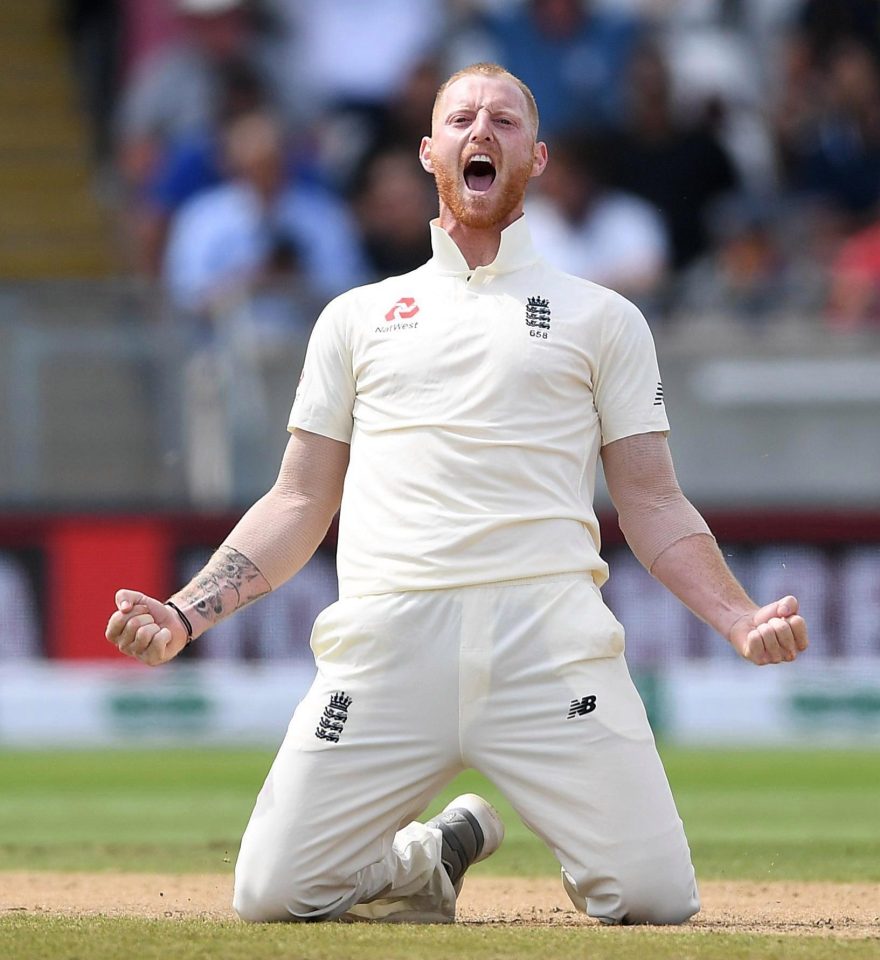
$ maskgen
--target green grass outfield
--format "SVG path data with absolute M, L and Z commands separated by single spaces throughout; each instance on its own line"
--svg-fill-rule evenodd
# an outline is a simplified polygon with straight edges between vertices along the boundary
M 272 758 L 268 752 L 249 750 L 0 752 L 0 867 L 9 870 L 188 872 L 231 873 L 239 840 L 256 793 Z M 221 922 L 43 918 L 26 913 L 0 916 L 0 956 L 14 958 L 114 957 L 118 956 L 194 958 L 356 957 L 372 960 L 401 957 L 517 957 L 662 958 L 880 957 L 880 940 L 833 942 L 821 939 L 627 930 L 495 927 L 414 928 L 327 925 L 254 927 Z M 805 880 L 880 882 L 880 751 L 701 751 L 663 749 L 663 757 L 684 820 L 699 876 L 704 879 Z M 474 870 L 508 876 L 555 875 L 559 869 L 550 855 L 526 830 L 494 788 L 475 774 L 465 774 L 448 787 L 429 813 L 464 789 L 480 792 L 498 806 L 509 831 L 500 852 Z
M 830 942 L 824 939 L 654 931 L 634 927 L 570 929 L 494 928 L 490 926 L 336 925 L 247 925 L 233 922 L 121 920 L 103 918 L 82 920 L 20 918 L 0 921 L 0 953 L 10 960 L 123 960 L 383 960 L 747 960 L 877 960 L 878 940 Z

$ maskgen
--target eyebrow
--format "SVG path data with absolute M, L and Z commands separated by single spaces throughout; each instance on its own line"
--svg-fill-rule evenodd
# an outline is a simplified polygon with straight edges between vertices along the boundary
M 444 112 L 445 117 L 449 117 L 457 113 L 474 113 L 479 111 L 480 109 L 485 108 L 492 114 L 497 114 L 520 115 L 515 107 L 499 105 L 490 102 L 476 105 L 472 103 L 455 105 Z

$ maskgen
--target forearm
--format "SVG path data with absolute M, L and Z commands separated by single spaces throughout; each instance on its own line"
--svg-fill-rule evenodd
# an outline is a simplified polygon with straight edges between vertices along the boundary
M 656 432 L 623 438 L 604 447 L 602 453 L 608 489 L 618 511 L 620 525 L 635 556 L 665 586 L 693 612 L 720 633 L 745 658 L 759 665 L 792 660 L 808 646 L 807 631 L 795 597 L 787 596 L 759 608 L 731 573 L 705 521 L 680 491 L 664 436 Z
M 610 493 L 618 511 L 619 524 L 633 553 L 646 568 L 693 612 L 727 639 L 734 623 L 757 608 L 730 571 L 704 519 L 680 490 L 665 439 L 660 433 L 632 436 L 613 443 L 603 449 L 603 463 Z
M 273 489 L 249 509 L 206 565 L 189 584 L 171 598 L 192 623 L 194 637 L 282 584 L 306 564 L 323 539 L 333 515 L 301 499 L 288 500 Z
M 712 540 L 711 532 L 704 519 L 683 494 L 678 484 L 665 438 L 662 434 L 655 433 L 624 438 L 603 448 L 603 463 L 609 490 L 618 513 L 619 525 L 632 552 L 649 572 L 659 556 L 680 540 L 702 533 Z
M 730 639 L 731 629 L 737 621 L 754 613 L 758 608 L 730 571 L 713 537 L 707 534 L 696 534 L 676 541 L 659 555 L 650 568 L 651 574 L 676 596 L 696 615 L 711 626 L 726 639 Z
M 277 588 L 305 565 L 323 539 L 340 503 L 342 487 L 348 459 L 348 445 L 315 435 L 296 431 L 289 441 L 278 478 L 270 491 L 248 510 L 204 568 L 187 587 L 171 598 L 191 621 L 195 637 L 249 603 Z
M 266 594 L 272 589 L 269 583 L 254 563 L 247 557 L 226 543 L 216 551 L 203 569 L 188 584 L 169 599 L 183 612 L 192 626 L 193 638 L 198 637 L 212 626 L 253 601 Z
M 323 540 L 338 506 L 336 498 L 312 498 L 302 495 L 286 496 L 274 488 L 248 511 L 226 538 L 224 545 L 251 559 L 272 589 L 276 589 L 303 568 Z

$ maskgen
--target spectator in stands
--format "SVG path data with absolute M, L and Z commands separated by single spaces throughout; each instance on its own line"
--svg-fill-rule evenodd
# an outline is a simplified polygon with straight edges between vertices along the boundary
M 432 256 L 430 240 L 423 226 L 436 215 L 437 201 L 432 182 L 426 177 L 412 149 L 392 147 L 374 154 L 363 166 L 353 193 L 353 208 L 358 220 L 371 273 L 375 279 L 406 273 L 422 264 Z
M 793 0 L 738 0 L 734 4 L 723 0 L 679 0 L 664 4 L 662 21 L 657 30 L 671 75 L 676 115 L 698 121 L 710 114 L 712 129 L 733 162 L 743 183 L 750 191 L 763 192 L 774 189 L 777 181 L 777 162 L 767 110 L 767 87 L 770 76 L 776 76 L 776 41 L 786 20 L 784 7 Z
M 536 247 L 553 264 L 566 272 L 609 286 L 638 303 L 644 309 L 652 304 L 666 279 L 669 256 L 668 236 L 662 217 L 646 202 L 637 196 L 608 187 L 607 150 L 603 142 L 570 136 L 553 142 L 552 160 L 538 184 L 539 189 L 527 203 L 529 224 Z
M 880 59 L 880 7 L 875 0 L 803 0 L 795 21 L 794 37 L 798 43 L 803 45 L 813 64 L 825 65 L 841 44 L 856 42 L 867 45 L 875 59 Z
M 285 113 L 289 104 L 279 72 L 278 38 L 256 18 L 254 0 L 174 0 L 185 31 L 180 40 L 157 50 L 142 63 L 123 92 L 117 122 L 117 162 L 126 184 L 138 191 L 155 171 L 166 145 L 173 139 L 189 133 L 209 131 L 216 127 L 222 94 L 223 66 L 244 61 L 260 76 L 274 106 Z
M 279 357 L 287 369 L 287 396 L 291 387 L 290 376 L 303 360 L 294 355 L 322 306 L 333 295 L 368 278 L 354 224 L 345 207 L 335 197 L 310 184 L 289 178 L 286 161 L 286 145 L 279 122 L 270 114 L 261 111 L 234 119 L 225 133 L 225 160 L 231 180 L 194 197 L 173 220 L 163 273 L 164 285 L 177 317 L 188 322 L 183 328 L 190 340 L 184 381 L 186 450 L 185 472 L 192 501 L 211 509 L 249 500 L 272 479 L 278 454 L 264 426 L 270 421 L 267 377 Z
M 272 7 L 278 18 L 285 23 L 288 48 L 285 59 L 287 67 L 286 84 L 297 92 L 305 110 L 311 111 L 311 119 L 342 111 L 368 115 L 385 107 L 416 66 L 440 45 L 446 23 L 446 4 L 432 0 L 335 0 L 329 3 L 311 0 L 272 0 Z
M 809 47 L 798 33 L 794 31 L 784 38 L 781 46 L 780 67 L 775 88 L 769 91 L 772 108 L 773 130 L 783 176 L 787 182 L 791 180 L 792 173 L 799 160 L 800 143 L 807 131 L 816 126 L 821 104 L 825 96 L 825 77 Z
M 574 128 L 607 128 L 618 123 L 622 106 L 621 95 L 626 70 L 640 33 L 638 19 L 606 9 L 597 9 L 594 3 L 581 0 L 529 0 L 524 4 L 506 5 L 478 20 L 470 34 L 458 39 L 455 59 L 496 61 L 521 78 L 533 91 L 540 110 L 542 131 L 549 136 Z
M 142 196 L 135 199 L 131 213 L 138 265 L 148 276 L 159 277 L 170 221 L 180 208 L 197 194 L 220 184 L 226 177 L 223 160 L 222 130 L 237 117 L 267 106 L 268 99 L 260 78 L 245 61 L 235 61 L 222 66 L 219 71 L 222 93 L 217 127 L 206 130 L 188 131 L 170 141 L 159 159 L 155 173 L 150 177 Z
M 120 37 L 122 26 L 121 6 L 114 0 L 60 0 L 61 22 L 70 47 L 72 65 L 80 99 L 91 127 L 93 161 L 100 167 L 110 162 L 112 157 L 112 117 L 115 106 L 120 68 Z
M 192 314 L 206 313 L 229 298 L 260 284 L 280 264 L 297 264 L 303 281 L 318 297 L 325 300 L 365 279 L 366 273 L 354 223 L 345 208 L 335 197 L 318 187 L 291 179 L 287 168 L 285 139 L 279 122 L 268 113 L 255 113 L 234 119 L 225 134 L 226 163 L 232 177 L 229 182 L 202 193 L 183 206 L 173 223 L 163 270 L 164 284 L 176 309 Z
M 442 43 L 447 19 L 446 3 L 435 0 L 335 0 L 331 3 L 308 0 L 269 0 L 278 20 L 284 23 L 287 47 L 285 83 L 296 92 L 299 115 L 313 133 L 322 172 L 336 189 L 347 191 L 363 158 L 375 150 L 398 114 L 408 127 L 412 120 L 407 93 L 422 64 L 428 62 Z M 436 88 L 442 78 L 431 68 L 427 82 Z M 421 107 L 425 94 L 421 91 L 416 98 Z M 421 126 L 415 134 L 417 142 L 421 135 Z M 428 101 L 428 116 L 433 102 Z
M 681 269 L 707 250 L 709 240 L 705 220 L 710 203 L 739 186 L 734 164 L 705 116 L 694 124 L 679 121 L 673 110 L 669 72 L 664 57 L 655 46 L 641 46 L 635 56 L 630 70 L 623 130 L 618 138 L 613 166 L 617 186 L 647 199 L 663 216 L 671 239 L 673 267 Z
M 424 116 L 431 116 L 435 94 L 445 76 L 436 59 L 428 57 L 416 63 L 384 104 L 374 106 L 367 115 L 362 115 L 360 123 L 353 124 L 350 112 L 343 111 L 330 114 L 316 125 L 320 167 L 340 189 L 351 190 L 357 181 L 363 180 L 363 165 L 376 153 L 396 146 L 412 153 L 412 144 L 420 141 L 424 127 Z
M 880 218 L 869 226 L 858 232 L 843 243 L 831 266 L 827 319 L 830 328 L 841 331 L 871 328 L 880 331 Z
M 869 49 L 860 42 L 844 42 L 829 54 L 827 69 L 819 73 L 819 82 L 813 85 L 817 95 L 797 113 L 781 118 L 780 129 L 781 143 L 788 161 L 791 183 L 796 190 L 821 197 L 836 204 L 859 225 L 880 200 L 880 69 Z M 786 105 L 794 98 L 790 95 L 782 100 Z
M 785 248 L 776 229 L 777 211 L 771 199 L 761 196 L 735 194 L 725 198 L 714 206 L 710 220 L 713 249 L 684 272 L 679 282 L 675 308 L 678 315 L 702 319 L 723 319 L 758 325 L 787 315 L 800 320 L 819 314 L 824 294 L 823 275 L 799 252 L 789 252 Z
M 418 142 L 421 135 L 417 132 L 424 129 L 425 116 L 430 116 L 433 108 L 436 91 L 445 78 L 445 72 L 436 58 L 428 56 L 415 64 L 386 103 L 382 112 L 381 122 L 377 128 L 374 147 L 392 146 L 411 150 L 412 142 Z

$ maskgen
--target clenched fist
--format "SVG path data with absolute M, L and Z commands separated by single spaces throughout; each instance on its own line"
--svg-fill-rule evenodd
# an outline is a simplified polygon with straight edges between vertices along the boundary
M 807 648 L 808 642 L 806 622 L 798 613 L 799 606 L 796 597 L 787 596 L 736 620 L 729 633 L 730 643 L 741 656 L 759 665 L 792 661 Z
M 118 647 L 121 652 L 150 665 L 158 665 L 174 658 L 188 643 L 187 631 L 175 610 L 160 601 L 136 591 L 122 589 L 115 594 L 116 610 L 109 619 L 105 634 L 108 641 Z

